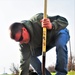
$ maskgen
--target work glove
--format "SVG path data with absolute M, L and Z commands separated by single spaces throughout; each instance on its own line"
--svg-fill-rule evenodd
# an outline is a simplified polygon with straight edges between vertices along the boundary
M 50 19 L 46 18 L 47 19 L 42 19 L 41 22 L 43 28 L 46 28 L 51 30 L 52 28 L 52 22 L 51 24 Z

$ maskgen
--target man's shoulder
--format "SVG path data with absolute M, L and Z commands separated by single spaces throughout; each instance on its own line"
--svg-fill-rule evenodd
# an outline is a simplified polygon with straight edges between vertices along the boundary
M 43 13 L 38 13 L 34 15 L 30 18 L 31 21 L 31 19 L 43 17 Z
M 32 23 L 36 23 L 36 21 L 39 25 L 40 23 L 40 21 L 43 17 L 43 13 L 38 13 L 36 14 L 30 18 L 30 20 Z
M 38 13 L 34 15 L 31 17 L 31 19 L 35 17 L 38 17 L 43 16 L 43 13 Z

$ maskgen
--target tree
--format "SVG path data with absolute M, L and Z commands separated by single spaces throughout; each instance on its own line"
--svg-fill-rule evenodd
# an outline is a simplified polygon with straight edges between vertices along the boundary
M 12 73 L 12 75 L 19 75 L 19 67 L 17 65 L 16 67 L 14 63 L 12 63 L 10 69 L 10 70 Z
M 47 68 L 49 72 L 55 72 L 55 66 L 50 66 Z
M 12 75 L 19 75 L 20 71 L 19 70 L 19 66 L 17 64 L 17 66 L 13 63 L 12 62 L 10 69 L 10 70 L 12 73 Z M 30 66 L 29 69 L 29 73 L 27 74 L 32 75 L 39 75 L 35 72 L 34 71 L 34 70 L 32 66 Z
M 69 56 L 68 67 L 68 71 L 73 70 L 75 71 L 75 57 L 73 55 L 71 59 Z

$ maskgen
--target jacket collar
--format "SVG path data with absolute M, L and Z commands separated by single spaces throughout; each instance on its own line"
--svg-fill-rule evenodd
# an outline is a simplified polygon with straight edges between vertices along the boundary
M 30 40 L 29 44 L 32 44 L 33 40 L 33 33 L 32 22 L 28 20 L 25 20 L 21 21 L 21 22 L 28 31 L 30 35 Z

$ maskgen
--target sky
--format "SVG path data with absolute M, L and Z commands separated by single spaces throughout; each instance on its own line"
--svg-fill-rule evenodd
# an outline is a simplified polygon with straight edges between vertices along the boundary
M 4 71 L 8 73 L 10 73 L 10 70 L 9 69 L 12 63 L 15 63 L 16 65 L 21 63 L 19 62 L 20 58 L 20 54 L 19 47 L 18 43 L 17 43 L 14 41 L 10 39 L 9 34 L 9 27 L 12 23 L 17 22 L 19 22 L 23 20 L 28 20 L 34 15 L 37 13 L 42 12 L 44 12 L 44 0 L 0 0 L 0 74 L 4 72 Z M 47 14 L 51 16 L 59 15 L 63 16 L 68 19 L 69 24 L 67 28 L 69 29 L 70 35 L 71 47 L 72 55 L 75 55 L 75 51 L 74 53 L 75 47 L 75 42 L 74 38 L 75 38 L 74 34 L 75 24 L 75 1 L 73 0 L 47 0 Z M 56 57 L 55 48 L 51 49 L 48 53 L 47 51 L 46 58 L 46 67 L 48 67 L 50 65 L 55 65 Z M 67 47 L 68 45 L 68 51 L 70 51 L 70 47 L 68 42 Z M 42 57 L 39 57 L 40 60 L 42 60 Z M 69 55 L 69 52 L 68 53 Z

